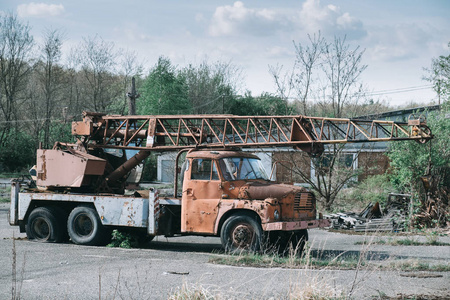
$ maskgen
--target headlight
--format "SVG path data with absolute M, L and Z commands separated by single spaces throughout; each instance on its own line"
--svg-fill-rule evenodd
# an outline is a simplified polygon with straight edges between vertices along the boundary
M 280 215 L 278 210 L 275 210 L 274 213 L 274 218 L 275 220 L 279 220 L 280 219 Z

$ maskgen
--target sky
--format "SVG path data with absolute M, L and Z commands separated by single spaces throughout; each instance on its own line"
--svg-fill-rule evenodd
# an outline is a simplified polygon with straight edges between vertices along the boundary
M 450 30 L 450 0 L 334 0 L 286 0 L 282 1 L 264 0 L 221 1 L 217 0 L 170 0 L 166 1 L 148 0 L 88 0 L 46 1 L 0 0 L 0 13 L 15 12 L 22 22 L 28 23 L 37 43 L 42 42 L 45 30 L 60 29 L 65 37 L 63 52 L 66 58 L 71 48 L 82 42 L 83 38 L 98 36 L 114 44 L 115 48 L 135 51 L 147 70 L 154 66 L 160 56 L 168 57 L 174 65 L 181 67 L 191 63 L 196 64 L 206 59 L 210 62 L 220 61 L 230 62 L 243 70 L 242 90 L 249 90 L 255 96 L 263 92 L 276 93 L 273 79 L 269 72 L 269 66 L 281 65 L 286 69 L 291 68 L 295 60 L 294 43 L 307 43 L 307 36 L 320 32 L 330 42 L 334 36 L 344 37 L 352 47 L 364 48 L 363 63 L 368 66 L 362 75 L 362 82 L 374 97 L 394 106 L 403 105 L 412 102 L 427 104 L 438 100 L 428 81 L 422 80 L 434 57 L 449 54 Z

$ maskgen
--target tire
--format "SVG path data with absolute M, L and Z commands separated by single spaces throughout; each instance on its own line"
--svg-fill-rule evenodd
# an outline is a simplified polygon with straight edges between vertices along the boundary
M 30 214 L 27 221 L 26 229 L 26 233 L 29 240 L 41 242 L 63 242 L 66 232 L 66 227 L 58 213 L 57 209 L 52 207 L 38 207 L 33 210 Z
M 235 215 L 226 220 L 221 230 L 221 239 L 222 245 L 226 252 L 249 251 L 260 251 L 263 239 L 263 231 L 261 225 L 255 218 L 248 215 Z
M 74 208 L 69 215 L 67 222 L 67 227 L 69 236 L 73 243 L 81 245 L 103 245 L 107 243 L 110 237 L 109 231 L 103 226 L 99 217 L 95 209 L 89 207 L 83 206 L 79 206 Z

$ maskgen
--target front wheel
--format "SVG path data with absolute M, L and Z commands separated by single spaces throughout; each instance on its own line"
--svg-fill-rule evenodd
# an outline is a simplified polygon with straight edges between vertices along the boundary
M 95 209 L 90 207 L 82 206 L 78 206 L 72 210 L 68 218 L 67 225 L 69 235 L 71 239 L 75 244 L 86 245 L 99 245 L 107 243 L 108 236 L 108 232 L 102 224 L 100 219 Z
M 26 230 L 27 238 L 30 240 L 42 242 L 63 242 L 65 235 L 65 224 L 61 220 L 60 216 L 56 208 L 50 207 L 38 207 L 33 210 L 30 214 L 27 221 Z
M 221 242 L 225 250 L 233 252 L 241 250 L 260 251 L 263 238 L 263 232 L 262 228 L 260 224 L 256 219 L 248 215 L 237 215 L 231 217 L 225 221 L 221 230 Z

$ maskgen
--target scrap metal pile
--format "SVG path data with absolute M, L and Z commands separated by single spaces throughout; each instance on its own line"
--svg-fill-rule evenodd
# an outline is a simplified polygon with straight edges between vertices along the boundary
M 343 213 L 331 214 L 325 217 L 330 218 L 332 222 L 331 227 L 334 229 L 338 229 L 353 230 L 357 232 L 364 232 L 387 231 L 394 232 L 404 230 L 407 225 L 407 218 L 409 210 L 411 196 L 407 194 L 394 194 L 390 193 L 385 208 L 381 209 L 380 205 L 377 201 L 375 204 L 370 203 L 362 212 L 358 213 L 351 212 Z
M 426 193 L 426 197 L 421 199 L 420 212 L 412 216 L 411 221 L 413 226 L 419 228 L 444 227 L 450 227 L 450 220 L 449 215 L 450 211 L 449 207 L 450 193 L 450 166 L 435 167 L 431 168 L 431 166 L 427 169 L 427 174 L 420 178 L 422 182 Z

